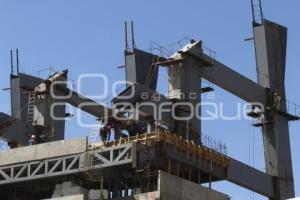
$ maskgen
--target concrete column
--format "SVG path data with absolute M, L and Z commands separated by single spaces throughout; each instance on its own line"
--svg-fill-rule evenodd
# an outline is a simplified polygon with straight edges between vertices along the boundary
M 270 90 L 270 92 L 267 96 L 265 104 L 265 111 L 262 128 L 263 130 L 263 139 L 264 145 L 266 170 L 267 174 L 274 176 L 274 190 L 276 194 L 275 200 L 279 200 L 288 199 L 294 197 L 294 187 L 292 166 L 290 145 L 288 121 L 287 118 L 278 114 L 277 109 L 279 109 L 283 112 L 287 112 L 286 102 L 284 101 L 286 98 L 284 81 L 285 83 L 285 68 L 286 56 L 287 34 L 287 28 L 266 20 L 263 25 L 254 27 L 255 45 L 256 49 L 257 71 L 258 81 L 260 85 Z M 283 100 L 278 107 L 274 107 L 275 102 L 273 98 L 277 96 Z

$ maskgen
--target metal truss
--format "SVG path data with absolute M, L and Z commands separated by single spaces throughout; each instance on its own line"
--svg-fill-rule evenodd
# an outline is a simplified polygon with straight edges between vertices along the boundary
M 97 169 L 115 166 L 120 165 L 129 164 L 133 162 L 132 144 L 125 144 L 123 145 L 115 146 L 97 150 L 88 150 L 82 153 L 60 157 L 41 160 L 36 160 L 18 164 L 3 166 L 0 167 L 0 185 L 31 180 L 52 177 L 78 173 L 93 169 Z
M 28 162 L 20 164 L 5 166 L 0 167 L 0 185 L 3 184 L 17 182 L 30 180 L 49 177 L 62 175 L 80 172 L 80 161 L 82 157 L 81 153 L 76 155 L 68 156 L 48 159 Z
M 132 163 L 132 154 L 135 152 L 132 152 L 132 143 L 128 143 L 130 144 L 125 144 L 118 146 L 114 146 L 102 149 L 96 150 L 91 153 L 92 158 L 89 158 L 90 162 L 89 166 L 86 166 L 95 169 L 114 166 L 116 165 L 120 165 Z

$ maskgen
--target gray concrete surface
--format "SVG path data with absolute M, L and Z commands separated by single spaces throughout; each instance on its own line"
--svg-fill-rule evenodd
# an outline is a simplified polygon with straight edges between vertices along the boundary
M 112 200 L 201 200 L 229 200 L 230 198 L 226 195 L 222 193 L 212 190 L 208 188 L 169 174 L 160 170 L 158 182 L 158 190 L 151 192 L 139 194 L 129 197 L 123 197 L 115 198 Z M 74 184 L 71 182 L 66 182 L 57 185 L 53 195 L 53 200 L 87 200 L 85 199 L 92 200 L 100 199 L 100 190 L 89 190 L 87 194 L 87 190 Z M 107 191 L 104 191 L 106 199 L 107 197 Z M 73 196 L 76 194 L 80 194 L 83 196 Z M 55 196 L 60 195 L 61 197 Z
M 159 178 L 159 184 L 160 200 L 200 200 L 198 199 L 205 200 L 229 200 L 228 196 L 224 194 L 194 183 L 175 176 L 174 176 L 162 171 L 160 171 Z
M 229 200 L 230 198 L 226 195 L 222 193 L 215 191 L 203 186 L 191 182 L 175 176 L 169 174 L 165 172 L 161 171 L 159 176 L 158 187 L 158 191 L 151 192 L 134 195 L 133 197 L 116 198 L 112 200 Z
M 101 196 L 101 190 L 89 190 L 88 195 L 88 200 L 99 200 Z M 108 192 L 107 190 L 103 190 L 103 191 L 102 193 L 104 198 L 107 199 L 108 197 Z
M 83 199 L 87 199 L 88 194 L 88 190 L 75 184 L 70 181 L 66 181 L 61 184 L 57 184 L 53 193 L 52 198 L 56 199 L 54 198 L 67 197 L 77 195 L 82 195 Z
M 51 200 L 84 200 L 84 196 L 80 194 L 81 195 L 75 195 L 64 197 L 51 198 Z
M 41 159 L 56 157 L 63 156 L 85 152 L 87 148 L 87 143 L 86 138 L 77 138 L 79 139 L 64 140 L 52 142 L 30 146 L 23 147 L 12 149 L 8 151 L 0 153 L 0 166 L 12 164 L 26 162 L 26 161 L 43 160 Z

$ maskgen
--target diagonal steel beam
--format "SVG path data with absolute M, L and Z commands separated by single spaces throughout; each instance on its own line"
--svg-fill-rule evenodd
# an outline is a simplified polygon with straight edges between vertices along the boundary
M 2 169 L 0 169 L 0 173 L 3 177 L 4 178 L 7 180 L 11 179 L 10 178 Z
M 76 162 L 77 161 L 79 160 L 79 157 L 74 157 L 71 163 L 67 166 L 66 170 L 70 170 L 74 165 Z
M 45 161 L 41 162 L 38 166 L 33 172 L 31 175 L 31 176 L 35 176 L 38 171 L 45 165 Z
M 60 163 L 61 165 L 62 160 L 57 160 L 54 166 L 50 169 L 49 173 L 53 173 L 56 168 L 57 168 Z
M 23 173 L 27 166 L 25 165 L 23 166 L 22 167 L 15 176 L 14 178 L 17 178 Z
M 94 156 L 104 163 L 108 163 L 111 162 L 111 161 L 107 159 L 100 154 L 98 154 L 102 152 L 97 152 L 93 154 L 95 155 Z M 111 155 L 111 152 L 110 153 Z
M 119 161 L 131 148 L 131 146 L 127 146 L 116 158 L 114 161 Z

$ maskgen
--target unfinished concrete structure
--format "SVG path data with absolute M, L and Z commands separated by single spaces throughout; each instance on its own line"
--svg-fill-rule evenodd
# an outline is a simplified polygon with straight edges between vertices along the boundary
M 204 187 L 199 184 L 226 180 L 262 195 L 272 200 L 282 200 L 294 197 L 294 188 L 288 125 L 289 120 L 300 120 L 296 113 L 289 113 L 284 87 L 287 28 L 264 19 L 260 3 L 252 1 L 253 7 L 253 25 L 257 65 L 258 84 L 216 60 L 211 51 L 205 51 L 201 41 L 192 40 L 169 57 L 162 54 L 149 53 L 136 48 L 132 25 L 132 47 L 128 47 L 127 24 L 125 24 L 126 36 L 125 64 L 126 78 L 129 83 L 124 91 L 112 99 L 112 107 L 106 107 L 69 89 L 63 81 L 67 79 L 67 71 L 55 73 L 45 80 L 19 73 L 15 74 L 12 66 L 11 84 L 12 98 L 12 116 L 0 113 L 0 135 L 13 147 L 25 145 L 28 138 L 28 132 L 44 133 L 48 139 L 47 143 L 24 147 L 15 148 L 0 154 L 0 193 L 3 199 L 144 199 L 183 199 L 192 200 L 201 198 L 218 200 L 229 199 L 228 196 Z M 177 116 L 185 117 L 194 112 L 200 115 L 201 107 L 195 110 L 182 104 L 188 102 L 196 108 L 201 99 L 201 93 L 213 91 L 208 87 L 202 87 L 201 82 L 202 77 L 253 105 L 250 116 L 259 120 L 255 126 L 262 127 L 265 153 L 266 172 L 262 172 L 227 156 L 223 146 L 216 147 L 208 146 L 201 139 L 201 120 L 194 115 L 188 120 L 181 120 L 172 116 L 170 110 L 174 109 Z M 125 127 L 129 120 L 130 126 L 134 126 L 136 134 L 124 138 L 120 137 L 113 141 L 98 142 L 98 128 L 89 137 L 70 140 L 64 140 L 64 120 L 52 119 L 48 109 L 55 103 L 61 103 L 54 115 L 62 119 L 66 116 L 64 103 L 68 103 L 100 119 L 105 119 L 114 124 L 115 131 L 121 127 Z M 169 87 L 168 95 L 164 96 L 156 92 L 158 69 L 159 65 L 168 67 Z M 164 105 L 165 112 L 159 117 L 153 107 L 139 106 L 143 103 L 151 103 L 155 105 Z M 134 111 L 138 118 L 129 119 L 128 103 L 134 105 Z M 52 88 L 57 96 L 50 95 Z M 124 119 L 114 118 L 114 113 Z M 131 98 L 123 98 L 132 93 Z

